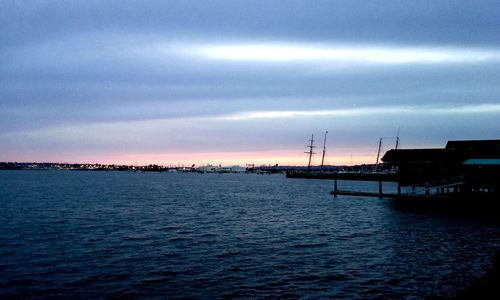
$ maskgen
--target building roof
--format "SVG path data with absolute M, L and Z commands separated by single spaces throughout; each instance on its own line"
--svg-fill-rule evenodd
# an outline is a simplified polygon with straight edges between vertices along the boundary
M 473 158 L 482 159 L 490 158 L 491 159 L 496 158 L 500 158 L 500 140 L 473 140 L 471 141 L 449 141 L 446 146 L 446 150 L 455 152 L 464 160 Z
M 389 163 L 409 163 L 413 162 L 424 163 L 455 163 L 462 164 L 465 160 L 472 159 L 500 159 L 500 140 L 470 140 L 468 141 L 449 141 L 446 146 L 446 148 L 428 149 L 406 149 L 390 150 L 382 157 L 382 161 Z
M 446 149 L 456 151 L 467 151 L 472 150 L 476 151 L 487 150 L 493 150 L 500 151 L 500 138 L 495 140 L 470 140 L 448 141 L 446 145 Z
M 500 166 L 500 159 L 469 159 L 464 162 L 464 165 L 479 165 L 484 166 L 488 165 L 495 166 Z
M 391 150 L 387 151 L 383 157 L 382 156 L 382 161 L 388 163 L 403 162 L 413 162 L 417 161 L 422 162 L 431 162 L 442 161 L 446 160 L 446 153 L 445 149 L 439 148 L 437 149 L 405 149 Z

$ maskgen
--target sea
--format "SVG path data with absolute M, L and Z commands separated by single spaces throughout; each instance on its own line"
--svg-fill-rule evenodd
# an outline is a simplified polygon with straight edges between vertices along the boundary
M 334 182 L 327 180 L 287 179 L 283 174 L 269 175 L 247 174 L 146 173 L 93 171 L 51 171 L 0 171 L 0 298 L 45 299 L 89 298 L 208 299 L 218 298 L 263 299 L 269 298 L 420 299 L 435 296 L 452 296 L 485 273 L 491 265 L 491 258 L 500 247 L 500 227 L 494 222 L 418 211 L 400 210 L 388 199 L 330 195 Z M 378 186 L 365 182 L 345 183 L 344 188 L 376 190 Z

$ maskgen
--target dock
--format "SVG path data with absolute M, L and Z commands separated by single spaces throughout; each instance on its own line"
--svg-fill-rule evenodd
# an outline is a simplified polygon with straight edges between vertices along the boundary
M 412 198 L 423 198 L 434 199 L 447 198 L 459 194 L 467 189 L 465 178 L 464 176 L 459 176 L 438 180 L 421 183 L 415 183 L 411 185 L 403 185 L 398 179 L 397 174 L 384 174 L 385 176 L 380 176 L 381 174 L 368 173 L 363 175 L 353 176 L 339 176 L 334 179 L 333 191 L 330 193 L 335 196 L 339 195 L 350 196 L 361 196 L 368 197 L 409 199 Z M 353 180 L 374 181 L 378 182 L 378 192 L 356 191 L 340 190 L 338 187 L 338 180 Z M 383 192 L 383 182 L 397 182 L 397 192 L 393 193 Z M 403 187 L 410 191 L 402 192 Z
M 353 191 L 343 191 L 339 190 L 335 191 L 335 190 L 330 193 L 335 196 L 339 195 L 346 196 L 354 196 L 371 197 L 384 198 L 389 197 L 394 198 L 399 195 L 398 194 L 392 193 L 377 193 L 373 192 Z
M 500 193 L 500 140 L 477 140 L 475 141 L 449 141 L 445 148 L 427 149 L 394 149 L 387 152 L 382 159 L 388 170 L 397 170 L 393 172 L 333 172 L 329 173 L 317 172 L 293 172 L 287 173 L 287 178 L 326 179 L 333 180 L 333 188 L 331 194 L 335 197 L 340 196 L 351 196 L 385 198 L 400 200 L 407 203 L 433 203 L 451 208 L 459 204 L 466 208 L 478 206 L 487 206 L 494 207 L 498 212 Z M 356 191 L 339 188 L 339 183 L 343 181 L 369 181 L 378 183 L 378 190 L 373 191 L 361 190 Z M 388 191 L 383 190 L 385 182 L 398 183 Z
M 399 182 L 398 174 L 394 173 L 356 172 L 317 172 L 297 171 L 292 172 L 287 172 L 286 174 L 287 178 L 319 179 L 340 180 L 372 181 L 378 181 Z

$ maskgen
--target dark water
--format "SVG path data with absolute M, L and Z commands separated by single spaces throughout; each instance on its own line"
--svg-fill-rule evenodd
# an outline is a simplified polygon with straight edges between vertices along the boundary
M 0 297 L 101 297 L 210 298 L 231 297 L 254 298 L 268 297 L 315 298 L 328 297 L 351 298 L 422 298 L 433 295 L 451 295 L 487 270 L 494 251 L 500 247 L 500 228 L 490 224 L 450 217 L 398 211 L 393 208 L 388 200 L 367 198 L 343 197 L 334 198 L 329 195 L 331 181 L 288 179 L 281 175 L 242 175 L 44 171 L 0 171 Z

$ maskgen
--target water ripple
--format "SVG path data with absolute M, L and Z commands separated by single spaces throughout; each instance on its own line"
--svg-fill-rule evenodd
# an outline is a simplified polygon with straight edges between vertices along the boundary
M 394 210 L 387 200 L 330 196 L 331 182 L 314 180 L 287 180 L 284 176 L 175 174 L 157 173 L 0 171 L 0 298 L 200 298 L 394 298 L 418 299 L 434 295 L 453 296 L 454 292 L 482 274 L 489 265 L 491 255 L 500 245 L 500 229 L 496 226 L 473 221 Z

